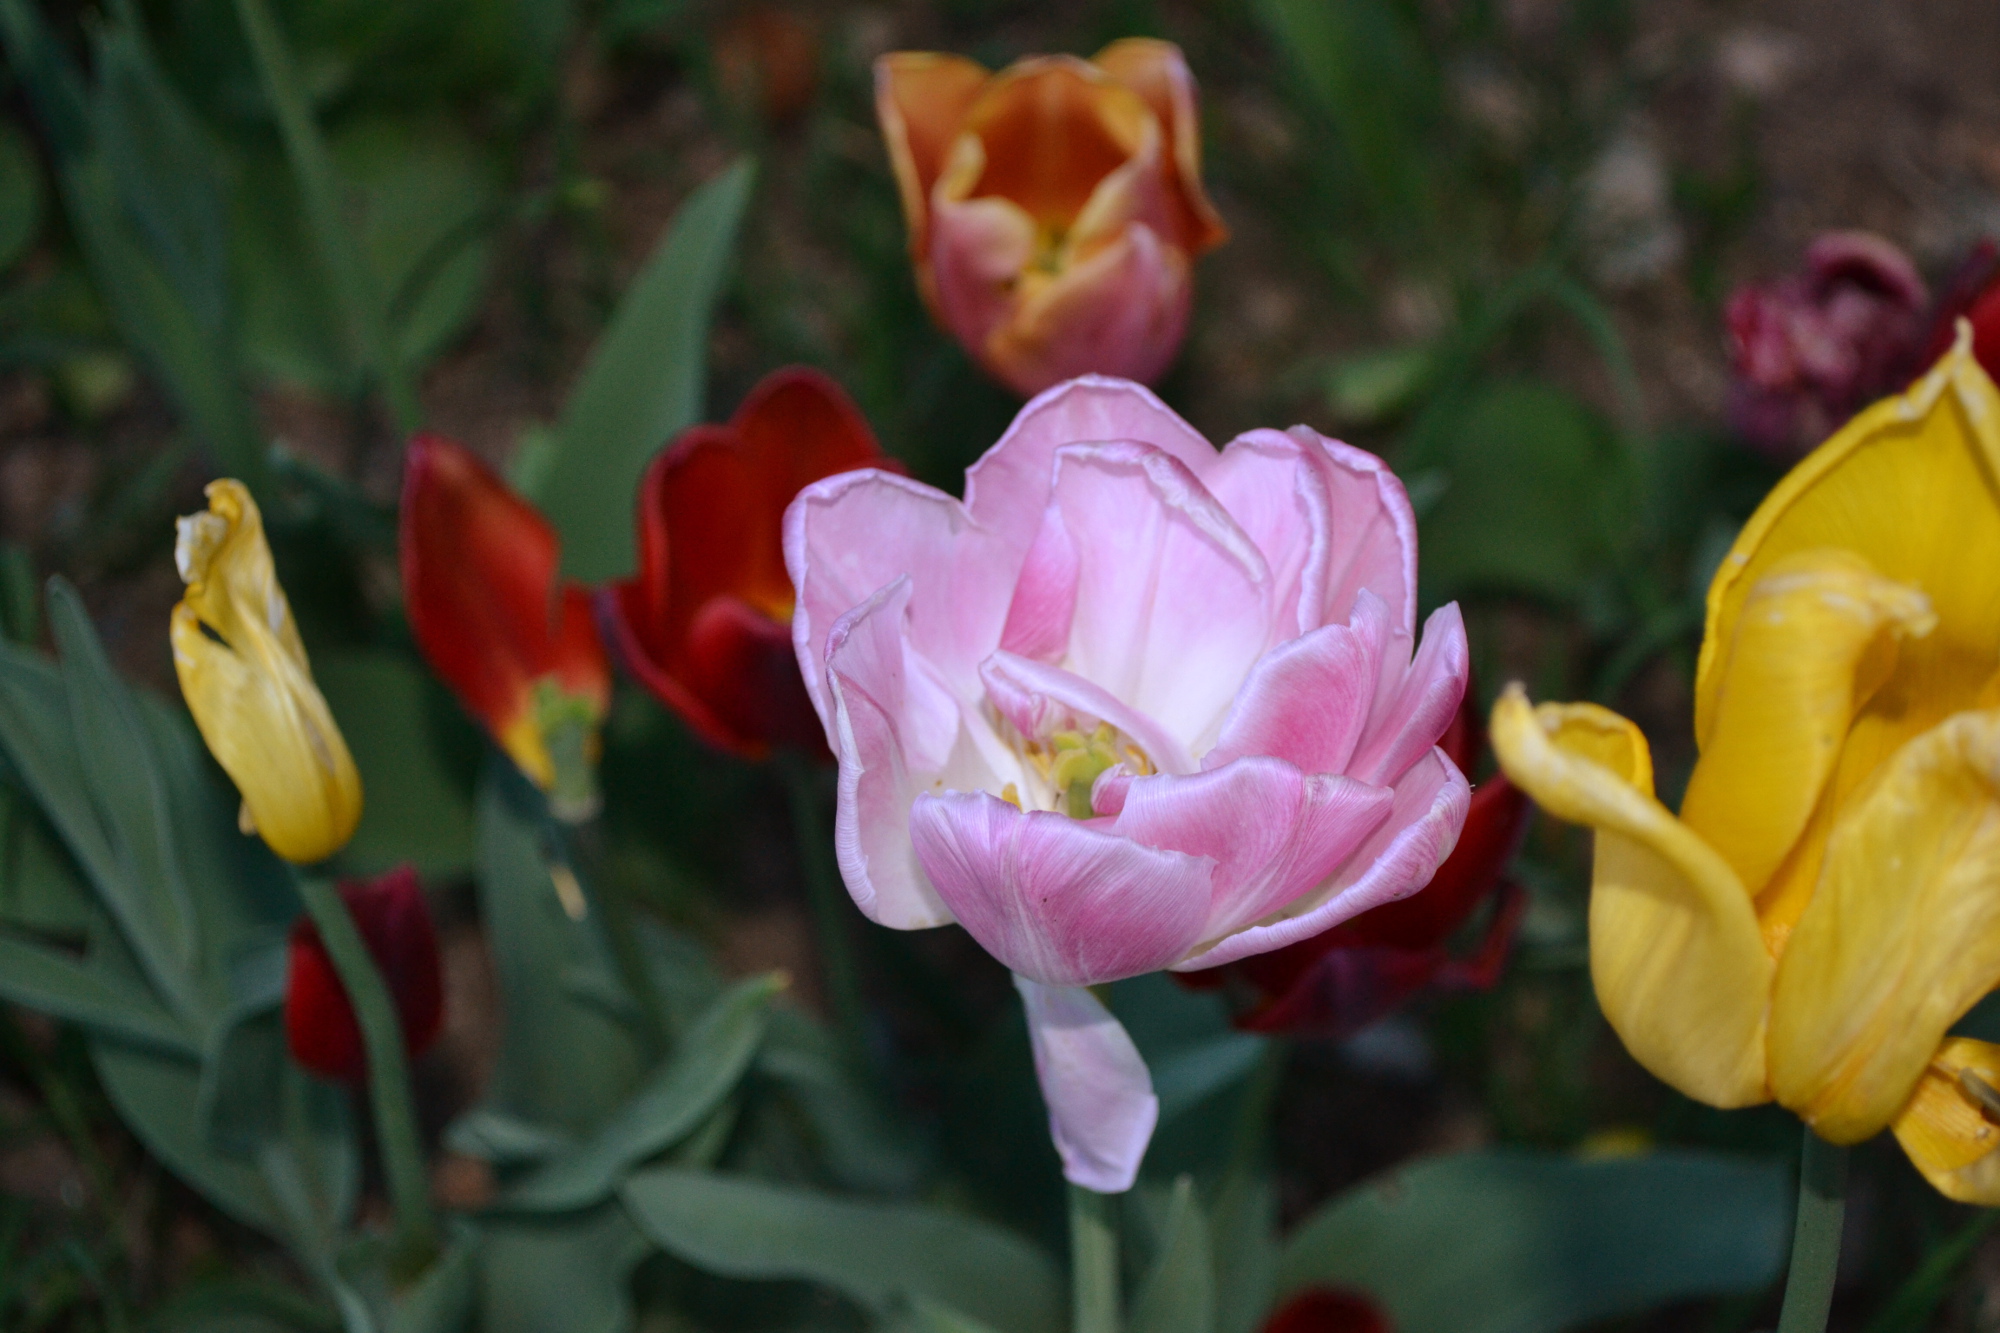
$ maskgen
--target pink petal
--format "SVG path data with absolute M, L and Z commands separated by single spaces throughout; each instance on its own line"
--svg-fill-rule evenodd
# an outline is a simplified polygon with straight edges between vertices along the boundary
M 1017 973 L 1056 986 L 1090 985 L 1157 970 L 1173 962 L 1198 941 L 1210 898 L 1210 865 L 1204 860 L 1142 845 L 1059 814 L 1023 811 L 982 791 L 918 795 L 909 812 L 909 834 L 924 872 L 954 916 L 987 951 Z
M 1055 730 L 1093 730 L 1098 721 L 1108 723 L 1140 746 L 1158 770 L 1170 773 L 1193 773 L 1196 766 L 1183 747 L 1154 721 L 1090 682 L 1065 670 L 1002 651 L 992 655 L 980 669 L 989 702 L 1025 737 L 1045 737 Z
M 932 196 L 932 222 L 929 244 L 930 269 L 940 320 L 968 351 L 984 360 L 982 350 L 1014 311 L 1019 275 L 1033 262 L 1036 240 L 1035 220 L 1013 202 L 995 197 L 955 199 L 950 196 L 948 181 L 941 179 Z
M 1184 465 L 1160 450 L 1136 444 L 1069 445 L 1058 451 L 1050 507 L 1059 513 L 1076 553 L 1075 611 L 1063 666 L 1156 720 L 1187 749 L 1197 753 L 1209 739 L 1269 635 L 1268 570 L 1257 548 Z
M 1051 1133 L 1070 1183 L 1102 1193 L 1118 1194 L 1131 1188 L 1158 1120 L 1159 1107 L 1146 1065 L 1127 1032 L 1089 990 L 1045 985 L 1017 975 L 1015 981 L 1025 1008 L 1038 1079 L 1049 1111 Z
M 1362 781 L 1391 785 L 1413 763 L 1438 742 L 1460 708 L 1469 675 L 1469 658 L 1462 617 L 1456 602 L 1436 609 L 1426 621 L 1421 646 L 1395 694 L 1383 705 L 1379 704 L 1348 770 Z
M 953 918 L 925 876 L 909 837 L 907 812 L 912 799 L 928 785 L 918 775 L 942 767 L 957 735 L 958 721 L 952 700 L 910 678 L 902 634 L 913 587 L 905 576 L 838 620 L 829 637 L 826 668 L 833 705 L 831 744 L 839 762 L 835 832 L 836 857 L 849 892 L 865 916 L 894 929 L 918 929 L 947 923 Z
M 1211 444 L 1147 389 L 1130 381 L 1089 374 L 1049 389 L 1026 405 L 1000 440 L 967 471 L 965 506 L 980 523 L 1024 551 L 1039 530 L 1052 486 L 1055 453 L 1060 447 L 1080 442 L 1131 441 L 1148 444 L 1175 457 L 1201 477 L 1218 456 Z
M 1142 844 L 1215 862 L 1202 938 L 1211 940 L 1264 918 L 1317 887 L 1343 863 L 1392 810 L 1393 793 L 1340 776 L 1308 775 L 1283 760 L 1252 756 L 1188 778 L 1160 775 L 1132 780 L 1111 831 Z
M 1266 755 L 1287 761 L 1308 773 L 1344 773 L 1374 709 L 1385 628 L 1380 612 L 1356 615 L 1356 625 L 1329 625 L 1274 648 L 1257 661 L 1232 704 L 1214 749 L 1202 758 L 1203 769 L 1215 769 L 1245 756 Z M 1379 608 L 1379 600 L 1364 591 L 1362 597 Z
M 1078 549 L 1059 508 L 1049 506 L 1024 562 L 1013 593 L 1001 637 L 1001 648 L 1009 652 L 1050 662 L 1059 661 L 1066 651 L 1074 619 L 1080 560 Z
M 1332 552 L 1333 504 L 1327 466 L 1316 450 L 1281 432 L 1263 429 L 1233 439 L 1203 478 L 1205 485 L 1263 552 L 1271 572 L 1274 632 L 1281 636 L 1305 633 L 1324 624 L 1326 575 Z
M 1144 382 L 1158 380 L 1177 356 L 1190 316 L 1192 294 L 1187 256 L 1178 249 L 1163 244 L 1157 230 L 1135 219 L 1123 225 L 1122 233 L 1082 260 L 1071 264 L 1034 298 L 1021 302 L 983 344 L 983 355 L 993 371 L 1019 392 L 1032 393 L 1091 369 Z
M 785 559 L 797 597 L 791 632 L 804 680 L 822 720 L 832 726 L 831 696 L 823 674 L 827 636 L 836 620 L 899 577 L 912 579 L 909 637 L 962 697 L 977 697 L 977 665 L 997 644 L 1021 555 L 994 541 L 951 496 L 900 476 L 871 469 L 829 477 L 803 489 L 785 512 L 784 532 Z
M 1372 907 L 1408 896 L 1426 885 L 1455 844 L 1465 819 L 1470 790 L 1463 776 L 1441 750 L 1434 749 L 1411 766 L 1395 786 L 1391 811 L 1372 833 L 1320 887 L 1291 904 L 1282 919 L 1244 929 L 1174 965 L 1176 971 L 1200 970 L 1278 948 L 1320 933 Z

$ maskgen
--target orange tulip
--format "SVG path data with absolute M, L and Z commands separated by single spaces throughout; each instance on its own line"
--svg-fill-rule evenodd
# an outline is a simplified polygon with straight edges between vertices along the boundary
M 995 75 L 967 58 L 935 53 L 895 52 L 876 62 L 876 105 L 898 182 L 920 287 L 931 312 L 991 374 L 1025 396 L 1090 371 L 1151 382 L 1170 366 L 1185 333 L 1191 300 L 1190 261 L 1227 238 L 1224 227 L 1202 189 L 1195 84 L 1178 47 L 1155 39 L 1113 42 L 1089 62 L 1065 55 L 1028 58 Z

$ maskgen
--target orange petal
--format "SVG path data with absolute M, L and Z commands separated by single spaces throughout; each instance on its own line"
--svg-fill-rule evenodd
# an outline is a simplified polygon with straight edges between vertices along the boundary
M 1156 119 L 1144 100 L 1087 62 L 1065 55 L 1021 60 L 990 81 L 966 115 L 963 129 L 978 136 L 984 146 L 984 170 L 960 197 L 996 196 L 1016 204 L 1040 226 L 1060 235 L 1072 226 L 1100 183 L 1138 153 Z
M 1192 257 L 1226 241 L 1228 232 L 1204 190 L 1201 172 L 1201 144 L 1195 82 L 1178 45 L 1149 38 L 1127 38 L 1114 42 L 1093 57 L 1093 63 L 1146 100 L 1161 123 L 1171 153 L 1166 173 L 1177 220 L 1176 234 L 1167 238 Z
M 876 111 L 887 143 L 909 232 L 912 253 L 921 259 L 925 247 L 929 196 L 966 114 L 991 76 L 983 66 L 959 56 L 922 52 L 900 52 L 882 56 L 875 64 Z

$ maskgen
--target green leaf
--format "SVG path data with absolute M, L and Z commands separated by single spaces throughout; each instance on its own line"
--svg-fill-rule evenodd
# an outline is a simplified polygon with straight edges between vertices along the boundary
M 1270 1305 L 1278 1259 L 1278 1208 L 1275 1185 L 1267 1168 L 1238 1166 L 1225 1175 L 1213 1199 L 1211 1233 L 1216 1286 L 1216 1327 L 1219 1333 L 1248 1333 L 1260 1326 Z
M 756 1073 L 776 1083 L 794 1102 L 812 1130 L 827 1172 L 842 1186 L 867 1193 L 902 1194 L 912 1190 L 924 1166 L 921 1146 L 908 1131 L 885 1115 L 867 1087 L 858 1083 L 834 1040 L 823 1027 L 795 1009 L 780 1006 L 772 1011 L 770 1032 L 757 1056 Z
M 21 258 L 40 233 L 45 205 L 43 183 L 39 166 L 27 137 L 10 121 L 0 121 L 0 271 L 5 271 Z
M 891 1333 L 993 1333 L 992 1326 L 973 1319 L 937 1302 L 921 1297 L 911 1299 L 907 1307 L 891 1318 L 887 1325 Z
M 563 573 L 580 581 L 595 582 L 630 574 L 634 559 L 632 516 L 638 485 L 648 459 L 674 434 L 702 419 L 709 324 L 756 171 L 746 158 L 702 186 L 683 205 L 668 232 L 624 296 L 569 399 L 559 423 L 556 454 L 534 496 L 563 539 Z
M 1620 470 L 1606 430 L 1580 402 L 1550 385 L 1508 381 L 1489 387 L 1470 403 L 1449 434 L 1454 452 L 1444 461 L 1450 483 L 1420 526 L 1426 601 L 1438 601 L 1476 591 L 1508 591 L 1563 601 L 1574 601 L 1614 555 L 1608 516 L 1622 491 Z
M 492 760 L 478 799 L 478 866 L 482 915 L 507 1007 L 498 1058 L 488 1096 L 491 1105 L 518 1118 L 579 1137 L 588 1135 L 625 1100 L 644 1072 L 643 1046 L 626 1016 L 633 1011 L 618 981 L 596 913 L 574 922 L 565 914 L 550 876 L 537 795 L 504 758 Z M 596 1001 L 593 995 L 611 995 L 621 1002 L 612 1006 Z
M 482 1239 L 481 1232 L 468 1228 L 451 1242 L 446 1249 L 415 1284 L 401 1294 L 395 1305 L 388 1333 L 459 1333 L 468 1327 L 477 1301 Z
M 0 791 L 0 922 L 32 933 L 73 938 L 81 937 L 88 928 L 93 899 L 79 872 L 48 825 L 24 794 L 13 790 Z
M 452 1122 L 445 1131 L 444 1142 L 452 1152 L 483 1159 L 498 1166 L 538 1163 L 575 1147 L 575 1140 L 569 1135 L 546 1129 L 489 1106 L 476 1107 Z
M 55 1017 L 75 1022 L 96 1031 L 125 1038 L 186 1059 L 200 1054 L 199 1038 L 157 1003 L 149 993 L 59 952 L 0 934 L 0 997 Z
M 1353 1285 L 1379 1297 L 1400 1333 L 1548 1333 L 1647 1311 L 1670 1302 L 1757 1290 L 1776 1280 L 1788 1250 L 1791 1205 L 1788 1174 L 1779 1164 L 1690 1151 L 1665 1151 L 1632 1158 L 1594 1161 L 1516 1151 L 1493 1151 L 1427 1159 L 1339 1197 L 1299 1227 L 1285 1245 L 1277 1279 L 1279 1298 L 1312 1284 Z
M 339 856 L 343 871 L 370 876 L 407 862 L 428 878 L 465 874 L 476 860 L 473 788 L 482 747 L 478 736 L 432 677 L 400 653 L 360 650 L 336 650 L 315 654 L 314 674 L 354 756 L 366 792 L 362 818 L 354 838 Z
M 1192 1178 L 1184 1174 L 1175 1181 L 1168 1220 L 1153 1265 L 1135 1299 L 1129 1327 L 1132 1333 L 1215 1333 L 1215 1284 L 1207 1220 L 1195 1195 Z
M 584 1207 L 608 1196 L 628 1169 L 668 1148 L 695 1130 L 738 1084 L 763 1038 L 769 1002 L 785 986 L 783 975 L 774 973 L 741 981 L 717 1001 L 680 1039 L 678 1050 L 587 1144 L 552 1160 L 501 1197 L 498 1207 L 527 1211 L 562 1211 Z
M 923 1206 L 858 1203 L 806 1190 L 693 1171 L 663 1168 L 633 1174 L 622 1192 L 634 1218 L 652 1239 L 683 1260 L 724 1276 L 753 1279 L 803 1279 L 825 1284 L 880 1312 L 919 1298 L 936 1301 L 1006 1333 L 1043 1333 L 1064 1323 L 1065 1286 L 1047 1257 L 1017 1235 L 963 1215 Z
M 565 1333 L 630 1333 L 634 1322 L 629 1287 L 633 1270 L 651 1248 L 622 1207 L 609 1202 L 585 1214 L 557 1219 L 495 1219 L 482 1224 L 479 1297 L 481 1333 L 542 1333 L 560 1328 Z

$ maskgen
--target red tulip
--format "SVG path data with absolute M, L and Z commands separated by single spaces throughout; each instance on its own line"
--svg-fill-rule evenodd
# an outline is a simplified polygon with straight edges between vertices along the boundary
M 1522 792 L 1498 773 L 1474 789 L 1459 842 L 1425 888 L 1410 896 L 1369 910 L 1311 938 L 1211 970 L 1176 976 L 1195 988 L 1213 988 L 1234 979 L 1256 998 L 1234 1021 L 1243 1030 L 1338 1038 L 1357 1033 L 1423 989 L 1486 989 L 1497 981 L 1526 905 L 1525 894 L 1500 881 L 1523 835 L 1532 807 Z M 1470 768 L 1484 744 L 1470 689 L 1456 719 L 1439 744 L 1462 770 Z M 1468 955 L 1454 955 L 1447 946 L 1450 939 L 1496 890 L 1500 896 L 1483 937 Z
M 610 672 L 591 614 L 590 595 L 582 587 L 558 582 L 559 538 L 546 520 L 470 451 L 440 435 L 420 434 L 408 444 L 400 517 L 400 553 L 408 616 L 426 659 L 521 769 L 551 796 L 559 814 L 577 818 L 593 810 L 596 728 L 610 705 Z
M 383 975 L 398 1012 L 407 1051 L 413 1059 L 433 1045 L 442 1027 L 443 997 L 439 947 L 424 892 L 415 871 L 405 865 L 374 880 L 341 882 L 338 889 L 374 962 Z M 313 922 L 301 915 L 290 935 L 284 1014 L 289 1050 L 298 1064 L 325 1078 L 357 1084 L 366 1080 L 367 1064 L 363 1039 L 352 1005 Z
M 1923 351 L 1916 364 L 1916 370 L 1927 369 L 1952 346 L 1959 317 L 1969 319 L 1973 328 L 1975 358 L 1989 376 L 2000 377 L 2000 247 L 1988 238 L 1977 243 L 1953 276 L 1934 313 Z
M 700 425 L 685 431 L 655 457 L 644 476 L 638 503 L 638 573 L 603 592 L 600 603 L 607 636 L 635 677 L 712 745 L 754 759 L 783 744 L 824 752 L 823 731 L 800 677 L 791 637 L 793 590 L 785 565 L 781 527 L 785 510 L 800 488 L 830 475 L 868 467 L 898 468 L 880 449 L 864 417 L 836 383 L 816 370 L 793 366 L 764 377 L 726 425 Z
M 1387 1317 L 1369 1297 L 1351 1289 L 1313 1287 L 1300 1292 L 1278 1309 L 1263 1326 L 1262 1333 L 1393 1333 L 1393 1326 Z

